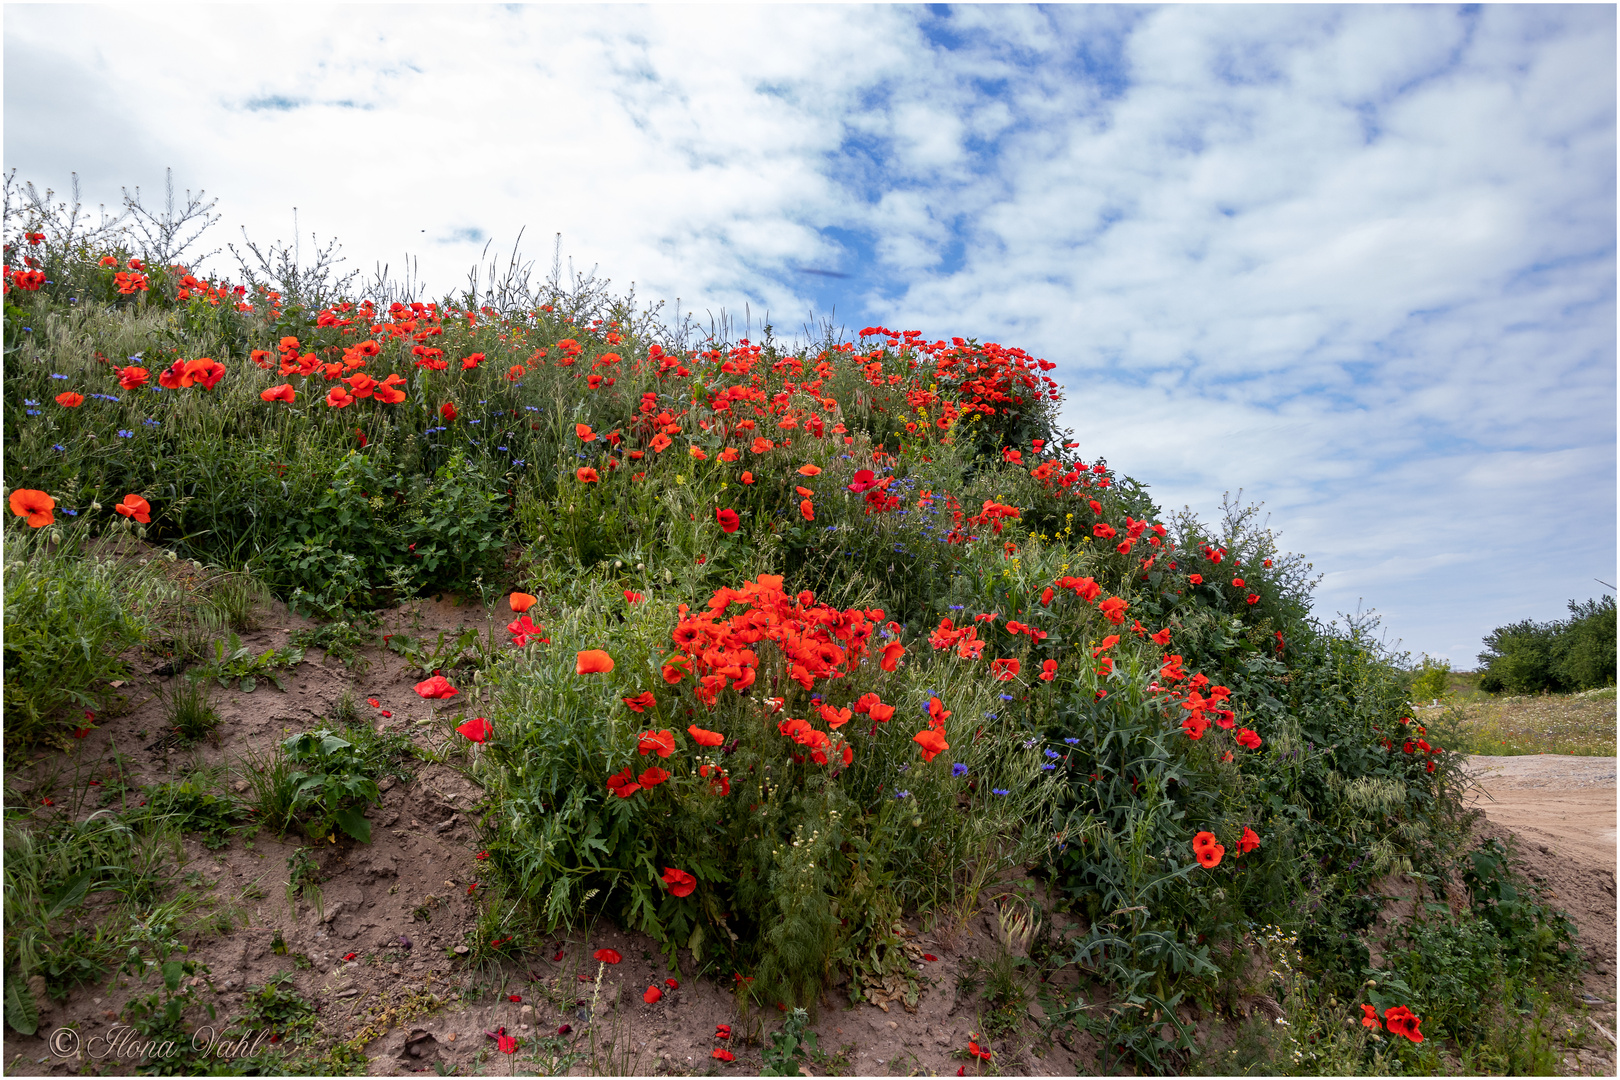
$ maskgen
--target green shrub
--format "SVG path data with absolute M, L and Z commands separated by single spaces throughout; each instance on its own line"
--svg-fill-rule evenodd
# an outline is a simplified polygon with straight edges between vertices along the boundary
M 1478 655 L 1482 673 L 1480 687 L 1488 693 L 1524 694 L 1580 691 L 1614 684 L 1616 676 L 1616 600 L 1611 596 L 1583 603 L 1569 602 L 1570 620 L 1543 623 L 1527 620 L 1498 628 L 1485 638 L 1485 650 Z

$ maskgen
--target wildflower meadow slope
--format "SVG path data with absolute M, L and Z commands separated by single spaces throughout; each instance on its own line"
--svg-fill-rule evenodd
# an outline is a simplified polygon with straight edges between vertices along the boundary
M 211 565 L 248 571 L 298 612 L 363 631 L 373 610 L 441 591 L 502 609 L 507 632 L 452 655 L 419 691 L 459 704 L 460 766 L 481 787 L 488 926 L 469 961 L 522 957 L 554 929 L 602 913 L 733 986 L 745 1004 L 813 1005 L 836 982 L 854 999 L 918 994 L 920 970 L 893 930 L 901 918 L 964 919 L 996 883 L 1031 872 L 1050 887 L 1072 929 L 1044 921 L 1038 944 L 1054 1026 L 1091 1030 L 1109 1061 L 1172 1069 L 1195 1051 L 1186 1006 L 1219 1010 L 1268 929 L 1294 939 L 1324 1015 L 1349 1016 L 1361 1062 L 1432 1054 L 1432 1040 L 1463 1035 L 1426 1019 L 1441 994 L 1368 950 L 1382 879 L 1403 872 L 1442 898 L 1468 842 L 1458 759 L 1407 712 L 1408 675 L 1363 625 L 1328 625 L 1311 613 L 1311 571 L 1239 507 L 1213 525 L 1154 506 L 1146 487 L 1107 465 L 1107 429 L 1060 431 L 1054 365 L 1012 346 L 875 327 L 807 344 L 694 335 L 594 281 L 521 282 L 427 302 L 376 286 L 367 295 L 264 261 L 235 285 L 158 262 L 118 233 L 85 240 L 53 219 L 6 220 L 4 400 L 8 567 L 80 554 L 126 534 Z M 47 744 L 104 701 L 128 627 L 113 621 L 87 663 L 46 629 L 79 601 L 20 571 L 7 574 L 7 745 Z M 38 611 L 36 653 L 13 655 L 13 612 Z

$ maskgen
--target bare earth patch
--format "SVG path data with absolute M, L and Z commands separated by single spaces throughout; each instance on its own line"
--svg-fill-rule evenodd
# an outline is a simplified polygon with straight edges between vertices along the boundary
M 1473 756 L 1468 769 L 1480 784 L 1470 803 L 1487 815 L 1486 835 L 1517 837 L 1519 861 L 1532 882 L 1545 888 L 1546 899 L 1566 912 L 1576 925 L 1590 965 L 1582 984 L 1597 1034 L 1586 1049 L 1564 1061 L 1571 1072 L 1592 1075 L 1615 1075 L 1616 928 L 1616 758 L 1543 754 L 1502 757 Z

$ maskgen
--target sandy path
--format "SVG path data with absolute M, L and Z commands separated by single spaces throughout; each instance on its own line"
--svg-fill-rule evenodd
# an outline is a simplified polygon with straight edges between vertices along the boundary
M 1616 759 L 1557 755 L 1528 755 L 1509 757 L 1471 756 L 1468 769 L 1483 789 L 1473 793 L 1471 804 L 1483 810 L 1491 821 L 1517 833 L 1526 843 L 1537 845 L 1545 853 L 1563 855 L 1588 865 L 1616 871 Z
M 1614 1041 L 1617 961 L 1616 952 L 1616 759 L 1557 755 L 1528 755 L 1509 757 L 1471 756 L 1467 768 L 1480 787 L 1470 792 L 1470 804 L 1484 811 L 1489 823 L 1481 830 L 1487 835 L 1517 834 L 1520 864 L 1550 904 L 1565 911 L 1578 928 L 1580 941 L 1590 964 L 1582 979 L 1584 1000 L 1591 1011 L 1591 1024 L 1604 1034 L 1593 1038 L 1586 1048 L 1566 1053 L 1563 1064 L 1569 1074 L 1614 1075 L 1616 1066 Z

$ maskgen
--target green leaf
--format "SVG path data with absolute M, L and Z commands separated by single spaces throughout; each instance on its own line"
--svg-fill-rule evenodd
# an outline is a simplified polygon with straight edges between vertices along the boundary
M 24 1035 L 32 1035 L 38 1030 L 39 1018 L 36 1004 L 31 993 L 27 988 L 25 978 L 18 974 L 14 974 L 5 979 L 5 1003 L 4 1007 L 6 1022 L 15 1030 Z
M 351 808 L 334 811 L 333 817 L 338 826 L 351 837 L 363 843 L 369 843 L 371 835 L 370 824 L 360 811 Z
M 252 693 L 256 689 L 257 683 L 253 676 L 249 675 L 241 678 L 240 688 L 243 693 Z
M 161 965 L 165 986 L 171 992 L 177 990 L 184 972 L 184 964 L 179 961 L 168 961 Z

